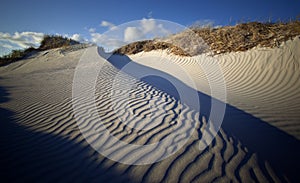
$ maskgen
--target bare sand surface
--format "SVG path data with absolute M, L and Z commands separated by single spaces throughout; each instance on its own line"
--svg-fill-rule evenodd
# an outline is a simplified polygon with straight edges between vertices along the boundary
M 81 135 L 85 131 L 89 131 L 98 127 L 97 117 L 76 119 L 72 106 L 81 98 L 71 98 L 75 68 L 84 53 L 91 59 L 99 57 L 99 50 L 95 47 L 64 53 L 57 49 L 41 52 L 27 59 L 0 68 L 0 112 L 1 120 L 0 127 L 1 141 L 0 150 L 1 174 L 0 179 L 12 182 L 30 181 L 43 182 L 87 182 L 234 182 L 299 182 L 300 155 L 300 71 L 299 38 L 273 49 L 259 48 L 239 53 L 232 53 L 211 57 L 204 55 L 189 58 L 171 55 L 164 51 L 155 51 L 127 56 L 112 56 L 106 61 L 100 60 L 102 68 L 97 77 L 95 88 L 95 101 L 99 115 L 106 128 L 116 137 L 129 143 L 145 145 L 160 141 L 173 131 L 174 127 L 183 127 L 189 123 L 194 129 L 188 142 L 173 155 L 161 161 L 146 165 L 127 165 L 110 160 L 92 148 L 91 141 L 105 143 L 107 139 L 92 135 L 88 137 Z M 163 80 L 150 77 L 135 81 L 131 73 L 119 72 L 129 62 L 135 67 L 150 70 L 155 70 L 166 75 L 174 81 L 180 83 L 184 91 L 196 91 L 199 98 L 200 112 L 196 106 L 181 102 L 173 87 Z M 211 100 L 226 103 L 225 116 L 219 132 L 207 148 L 200 150 L 199 145 L 203 130 L 209 122 Z M 199 64 L 210 66 L 213 62 L 217 62 L 223 74 L 227 92 L 225 98 L 218 98 L 218 91 L 212 92 L 207 77 L 214 77 L 214 70 L 195 69 Z M 171 60 L 186 71 L 195 82 L 195 86 L 183 81 L 183 74 L 167 70 L 161 65 L 166 60 Z M 133 81 L 134 85 L 127 97 L 122 97 L 122 90 L 113 90 L 115 84 L 124 81 Z M 89 113 L 92 103 L 79 101 L 80 113 Z M 122 159 L 130 159 L 134 152 L 120 153 L 121 149 L 116 149 L 113 153 Z M 159 124 L 161 111 L 165 111 L 167 115 Z M 145 131 L 137 129 L 151 127 L 152 123 L 158 125 Z M 151 158 L 153 152 L 146 152 L 142 155 Z M 120 100 L 116 103 L 110 102 L 112 96 Z M 130 121 L 127 126 L 122 123 L 122 119 Z M 179 112 L 184 118 L 177 120 Z M 83 127 L 78 128 L 78 120 Z M 190 134 L 179 134 L 185 136 Z

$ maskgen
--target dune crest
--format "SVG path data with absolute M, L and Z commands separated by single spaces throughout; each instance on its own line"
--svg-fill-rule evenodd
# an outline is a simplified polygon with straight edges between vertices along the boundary
M 293 40 L 286 42 L 278 48 L 258 48 L 243 52 L 231 53 L 219 55 L 213 57 L 202 55 L 191 57 L 181 57 L 170 54 L 165 51 L 160 51 L 144 52 L 134 55 L 128 56 L 134 61 L 144 57 L 152 57 L 156 55 L 170 59 L 180 66 L 195 79 L 198 90 L 208 95 L 211 95 L 211 90 L 207 77 L 215 72 L 213 64 L 217 63 L 220 67 L 223 73 L 226 86 L 227 96 L 227 101 L 221 98 L 215 97 L 220 100 L 226 102 L 259 118 L 285 131 L 300 140 L 300 122 L 299 124 L 300 114 L 296 111 L 300 111 L 300 55 L 298 51 L 300 47 L 300 39 L 297 37 Z M 204 70 L 201 66 L 205 65 L 210 70 Z M 158 65 L 156 69 L 161 69 Z M 138 62 L 140 65 L 144 62 Z

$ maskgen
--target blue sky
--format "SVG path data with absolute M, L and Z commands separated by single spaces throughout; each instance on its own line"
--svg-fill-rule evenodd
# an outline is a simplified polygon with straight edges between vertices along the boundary
M 238 22 L 245 21 L 266 21 L 270 19 L 274 21 L 279 19 L 284 20 L 295 19 L 300 13 L 299 9 L 300 5 L 300 0 L 255 0 L 251 1 L 233 0 L 218 0 L 202 1 L 198 0 L 182 1 L 163 1 L 153 0 L 154 1 L 121 0 L 117 1 L 113 0 L 99 1 L 87 0 L 44 0 L 29 0 L 23 1 L 7 0 L 1 2 L 0 11 L 0 55 L 7 53 L 12 49 L 18 48 L 22 48 L 37 44 L 40 40 L 43 34 L 59 34 L 68 36 L 80 40 L 85 40 L 89 41 L 96 40 L 95 36 L 100 35 L 114 26 L 135 20 L 140 20 L 144 18 L 162 19 L 178 23 L 185 26 L 189 26 L 196 22 L 214 22 L 215 25 L 232 25 Z

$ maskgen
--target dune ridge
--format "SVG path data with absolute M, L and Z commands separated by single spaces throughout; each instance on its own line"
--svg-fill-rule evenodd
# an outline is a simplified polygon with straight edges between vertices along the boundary
M 144 52 L 134 55 L 128 56 L 134 61 L 144 57 L 153 57 L 155 54 L 171 60 L 180 66 L 195 79 L 198 90 L 206 94 L 211 95 L 211 88 L 210 88 L 207 74 L 214 79 L 214 68 L 213 66 L 216 62 L 220 67 L 223 73 L 225 81 L 227 94 L 227 101 L 219 97 L 219 99 L 260 118 L 285 131 L 300 140 L 299 122 L 300 116 L 297 111 L 300 109 L 300 81 L 300 63 L 298 49 L 300 45 L 299 37 L 287 42 L 279 48 L 265 48 L 255 49 L 244 52 L 219 55 L 213 57 L 207 56 L 205 54 L 193 57 L 180 57 L 169 54 L 165 51 Z M 208 70 L 202 70 L 204 65 Z M 144 62 L 138 62 L 140 65 Z M 158 65 L 156 69 L 160 69 Z
M 179 113 L 183 115 L 184 121 L 192 123 L 196 130 L 186 144 L 172 156 L 162 161 L 153 164 L 136 166 L 121 164 L 104 157 L 93 150 L 79 130 L 97 129 L 97 117 L 81 119 L 86 128 L 78 129 L 71 104 L 85 98 L 72 100 L 72 86 L 74 71 L 80 57 L 89 48 L 94 54 L 98 54 L 96 46 L 62 55 L 55 50 L 50 51 L 45 55 L 41 55 L 0 68 L 0 86 L 5 88 L 6 98 L 0 101 L 1 115 L 12 113 L 1 124 L 1 152 L 6 152 L 0 155 L 2 177 L 7 178 L 12 181 L 24 180 L 37 181 L 79 181 L 140 182 L 211 182 L 215 181 L 230 182 L 245 182 L 254 181 L 265 182 L 272 181 L 276 182 L 297 181 L 298 176 L 290 170 L 281 169 L 262 157 L 256 152 L 241 141 L 238 136 L 234 136 L 222 127 L 210 145 L 201 152 L 198 148 L 204 126 L 208 123 L 207 117 L 186 104 L 179 102 L 176 97 L 147 81 L 136 81 L 135 86 L 129 94 L 129 102 L 124 101 L 114 104 L 108 99 L 112 95 L 116 96 L 122 95 L 122 91 L 109 92 L 114 79 L 120 69 L 114 65 L 113 57 L 107 61 L 98 76 L 95 95 L 95 99 L 98 112 L 108 130 L 117 137 L 127 142 L 138 144 L 150 144 L 158 141 L 171 132 L 174 125 L 183 125 L 182 121 L 176 122 L 176 118 Z M 299 48 L 299 40 L 297 39 L 278 49 L 262 50 L 253 50 L 243 53 L 234 53 L 219 56 L 215 59 L 202 55 L 196 58 L 184 58 L 168 54 L 160 51 L 136 54 L 128 57 L 134 62 L 143 65 L 137 58 L 148 56 L 158 55 L 162 58 L 171 58 L 177 64 L 188 71 L 196 82 L 196 90 L 210 96 L 209 87 L 205 72 L 200 70 L 195 71 L 195 66 L 200 62 L 209 65 L 209 61 L 217 61 L 222 69 L 227 87 L 227 100 L 229 104 L 253 115 L 291 135 L 299 140 L 299 116 L 296 112 L 300 110 L 297 101 L 299 94 L 298 66 L 299 60 L 295 49 Z M 168 115 L 161 124 L 147 131 L 143 131 L 130 128 L 121 123 L 120 119 L 130 119 L 131 125 L 135 127 L 146 127 L 160 117 L 162 111 L 156 109 L 165 109 Z M 280 53 L 284 53 L 282 62 L 278 63 L 273 58 Z M 88 113 L 90 103 L 84 103 L 81 113 Z M 124 158 L 130 158 L 132 151 L 119 155 Z M 125 73 L 120 79 L 134 79 Z M 248 118 L 239 118 L 239 112 L 236 118 L 242 121 Z M 132 110 L 121 110 L 127 106 Z M 143 156 L 151 156 L 151 151 Z M 97 139 L 104 143 L 106 139 Z M 299 146 L 294 148 L 298 152 Z M 117 115 L 114 110 L 119 110 Z M 291 52 L 284 50 L 289 48 Z M 152 109 L 151 105 L 157 106 Z

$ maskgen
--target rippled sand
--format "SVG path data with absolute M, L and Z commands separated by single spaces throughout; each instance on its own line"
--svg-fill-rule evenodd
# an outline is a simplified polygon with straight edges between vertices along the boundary
M 103 66 L 97 77 L 95 88 L 95 100 L 98 116 L 76 119 L 73 109 L 75 103 L 81 113 L 89 113 L 92 104 L 84 98 L 72 98 L 72 90 L 75 69 L 81 56 L 87 52 L 90 60 L 99 57 L 97 48 L 93 47 L 63 54 L 58 49 L 42 52 L 30 58 L 0 68 L 0 102 L 1 112 L 0 179 L 13 182 L 24 181 L 78 181 L 99 182 L 103 181 L 118 182 L 238 182 L 270 182 L 299 181 L 300 145 L 300 52 L 300 39 L 296 38 L 275 49 L 255 49 L 240 53 L 233 53 L 211 57 L 203 55 L 189 58 L 170 55 L 162 51 L 156 51 L 129 56 L 113 56 L 107 61 L 99 60 Z M 170 133 L 174 133 L 174 128 L 179 129 L 188 123 L 192 129 L 178 135 L 184 136 L 191 135 L 190 139 L 173 155 L 161 161 L 146 165 L 126 165 L 111 160 L 98 153 L 90 143 L 94 142 L 103 145 L 107 143 L 107 139 L 101 136 L 95 136 L 94 132 L 84 137 L 83 132 L 97 131 L 99 124 L 99 117 L 111 134 L 127 143 L 143 145 L 155 143 L 167 138 Z M 148 77 L 140 80 L 125 72 L 118 76 L 125 63 L 133 63 L 142 68 L 153 69 L 166 74 L 175 81 L 182 83 L 182 73 L 167 71 L 161 65 L 166 60 L 170 60 L 182 68 L 195 82 L 195 87 L 183 82 L 182 87 L 196 92 L 199 97 L 200 111 L 189 103 L 182 103 L 174 89 L 166 81 Z M 205 128 L 210 122 L 209 115 L 211 95 L 215 101 L 227 103 L 224 119 L 221 127 L 215 138 L 207 148 L 200 150 L 199 145 Z M 220 67 L 226 84 L 227 98 L 217 98 L 218 94 L 213 95 L 207 77 L 218 79 L 214 74 L 213 63 L 217 63 Z M 131 158 L 136 153 L 117 148 L 111 153 L 124 160 Z M 122 88 L 115 87 L 118 82 L 121 86 L 124 81 L 133 83 L 130 93 L 122 93 Z M 153 151 L 145 151 L 139 158 L 154 157 Z M 176 143 L 181 141 L 181 137 L 174 139 L 167 139 Z M 170 150 L 171 148 L 156 152 L 161 155 Z M 111 97 L 117 97 L 117 104 L 111 101 Z M 199 69 L 199 64 L 211 69 Z M 87 86 L 86 90 L 91 90 L 84 82 L 82 87 Z M 152 62 L 144 61 L 152 58 Z M 123 121 L 128 121 L 126 126 Z M 81 124 L 80 130 L 77 124 Z

